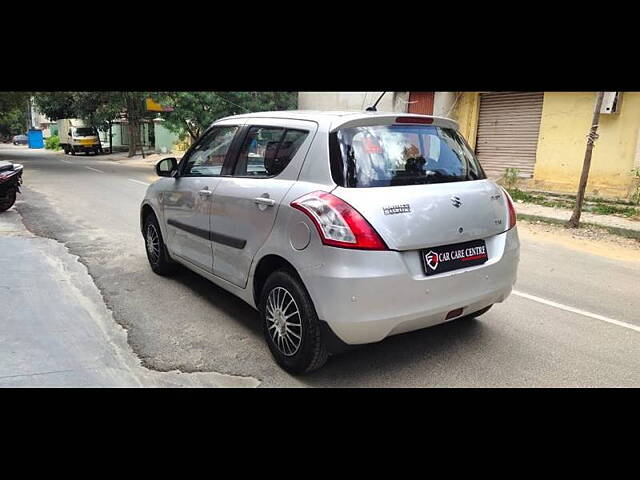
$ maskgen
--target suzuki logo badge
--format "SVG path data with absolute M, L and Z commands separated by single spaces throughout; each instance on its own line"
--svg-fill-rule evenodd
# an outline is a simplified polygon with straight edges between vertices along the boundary
M 462 204 L 463 203 L 460 197 L 455 195 L 451 197 L 451 199 L 452 205 L 457 208 L 459 208 Z

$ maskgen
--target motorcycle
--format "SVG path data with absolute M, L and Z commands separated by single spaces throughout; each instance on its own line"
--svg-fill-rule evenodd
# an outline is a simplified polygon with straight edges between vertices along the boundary
M 0 161 L 0 212 L 3 212 L 12 207 L 15 202 L 17 193 L 20 192 L 20 186 L 22 182 L 23 165 L 19 164 L 15 164 L 5 161 Z

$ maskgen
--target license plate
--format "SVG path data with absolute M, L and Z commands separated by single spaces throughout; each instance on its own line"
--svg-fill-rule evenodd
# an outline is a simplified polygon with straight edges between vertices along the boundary
M 83 145 L 93 145 L 94 143 L 94 141 L 92 140 L 80 140 L 80 144 Z
M 423 266 L 427 276 L 434 275 L 455 270 L 483 264 L 488 260 L 486 245 L 484 240 L 475 240 L 458 244 L 435 247 L 422 250 Z

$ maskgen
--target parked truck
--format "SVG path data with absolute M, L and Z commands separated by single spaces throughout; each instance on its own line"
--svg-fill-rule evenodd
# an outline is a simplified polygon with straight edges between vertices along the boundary
M 94 154 L 103 153 L 102 145 L 97 130 L 93 127 L 86 126 L 82 120 L 78 119 L 62 119 L 57 121 L 59 140 L 60 138 L 60 147 L 64 150 L 65 154 L 70 154 L 75 155 L 76 153 L 83 152 L 87 155 L 92 151 Z

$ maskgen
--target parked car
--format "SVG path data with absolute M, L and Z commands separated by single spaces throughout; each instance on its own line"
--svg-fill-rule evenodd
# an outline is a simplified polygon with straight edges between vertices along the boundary
M 141 206 L 140 220 L 150 267 L 159 275 L 171 274 L 180 263 L 259 309 L 266 342 L 277 363 L 295 374 L 320 368 L 330 354 L 349 346 L 380 341 L 386 337 L 486 312 L 494 304 L 506 300 L 515 282 L 519 260 L 519 244 L 514 206 L 507 192 L 488 178 L 453 120 L 429 116 L 364 112 L 268 112 L 227 117 L 213 124 L 179 161 L 170 157 L 159 162 L 155 170 L 161 178 L 149 187 Z
M 21 135 L 14 135 L 12 139 L 12 143 L 15 145 L 27 145 L 28 143 L 28 139 L 27 135 L 19 134 Z

